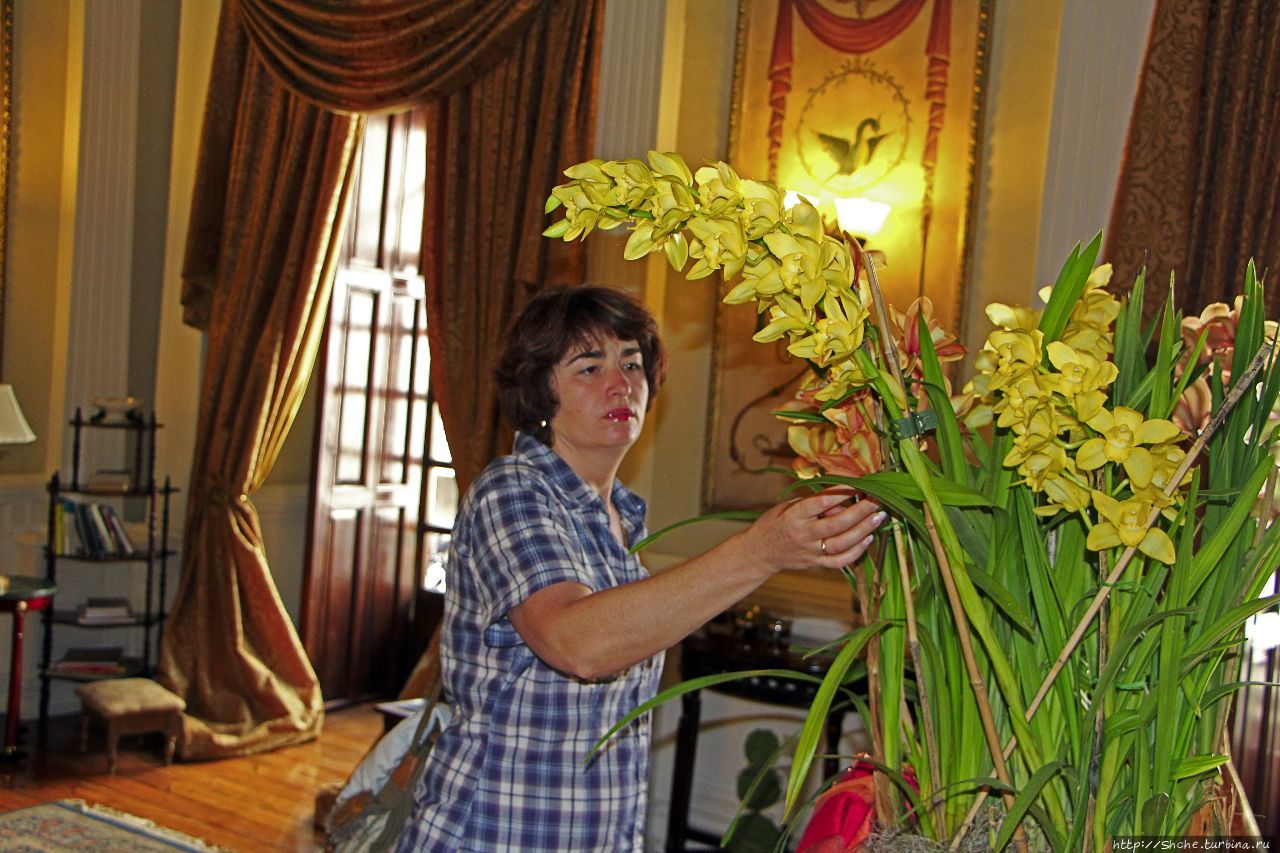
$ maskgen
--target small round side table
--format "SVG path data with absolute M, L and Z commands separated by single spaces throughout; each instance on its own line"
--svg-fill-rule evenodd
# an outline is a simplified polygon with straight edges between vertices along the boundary
M 11 613 L 13 617 L 8 700 L 8 708 L 1 760 L 21 759 L 23 755 L 18 746 L 18 736 L 21 708 L 22 656 L 25 616 L 26 612 L 49 608 L 57 587 L 44 578 L 27 576 L 0 575 L 0 611 Z

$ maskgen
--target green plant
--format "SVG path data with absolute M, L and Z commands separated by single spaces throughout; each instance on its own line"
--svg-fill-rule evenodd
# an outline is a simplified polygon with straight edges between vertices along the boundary
M 950 341 L 919 303 L 900 316 L 881 303 L 874 268 L 861 250 L 824 234 L 816 211 L 804 201 L 785 211 L 778 187 L 740 178 L 723 162 L 691 172 L 677 155 L 651 153 L 649 160 L 580 163 L 547 203 L 567 213 L 545 233 L 571 240 L 598 227 L 630 226 L 627 258 L 659 251 L 692 279 L 719 271 L 736 284 L 724 301 L 755 304 L 767 321 L 755 339 L 779 341 L 813 368 L 796 406 L 778 414 L 791 420 L 801 487 L 848 484 L 890 507 L 895 520 L 873 555 L 845 572 L 861 606 L 863 627 L 831 644 L 839 649 L 797 740 L 786 790 L 786 811 L 794 816 L 826 715 L 856 657 L 866 652 L 870 693 L 864 715 L 875 751 L 877 815 L 891 829 L 913 821 L 917 832 L 943 842 L 965 835 L 989 795 L 1003 800 L 1003 818 L 988 839 L 995 848 L 1036 839 L 1055 851 L 1102 850 L 1113 835 L 1182 835 L 1208 800 L 1228 756 L 1222 738 L 1244 621 L 1280 599 L 1258 597 L 1280 560 L 1280 525 L 1269 524 L 1275 484 L 1270 417 L 1280 389 L 1259 281 L 1250 267 L 1236 308 L 1215 307 L 1187 339 L 1170 291 L 1151 325 L 1142 325 L 1145 285 L 1141 276 L 1123 301 L 1107 291 L 1111 268 L 1095 265 L 1102 235 L 1072 252 L 1040 311 L 1000 305 L 987 308 L 994 325 L 964 396 L 953 395 L 940 358 Z M 1184 430 L 1172 417 L 1196 392 L 1211 399 L 1213 420 Z M 703 678 L 667 691 L 634 713 L 703 684 Z M 871 458 L 885 469 L 867 474 L 857 468 Z M 918 790 L 904 781 L 907 766 L 915 772 Z
M 722 847 L 735 853 L 767 853 L 774 850 L 781 837 L 781 828 L 763 812 L 783 799 L 783 776 L 776 766 L 782 747 L 776 735 L 767 729 L 757 729 L 749 733 L 744 743 L 744 753 L 748 763 L 739 773 L 737 779 L 737 792 L 741 806 L 739 813 L 725 835 Z

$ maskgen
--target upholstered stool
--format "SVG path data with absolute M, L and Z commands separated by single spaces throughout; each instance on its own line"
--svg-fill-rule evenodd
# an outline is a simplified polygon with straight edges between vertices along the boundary
M 165 736 L 165 762 L 171 764 L 181 729 L 182 712 L 185 708 L 185 701 L 154 681 L 144 678 L 125 678 L 94 681 L 77 686 L 76 692 L 82 702 L 81 733 L 80 747 L 82 752 L 87 751 L 90 720 L 95 717 L 105 723 L 108 749 L 108 773 L 115 774 L 118 740 L 123 735 L 163 732 Z

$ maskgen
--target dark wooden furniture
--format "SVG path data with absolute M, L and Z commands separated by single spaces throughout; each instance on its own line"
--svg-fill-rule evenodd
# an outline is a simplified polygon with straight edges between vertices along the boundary
M 44 611 L 49 607 L 56 592 L 56 586 L 41 577 L 0 576 L 0 611 L 12 613 L 12 629 L 8 707 L 4 739 L 3 758 L 9 760 L 21 758 L 22 753 L 18 745 L 19 726 L 21 710 L 21 692 L 25 615 L 28 610 Z
M 49 501 L 45 561 L 47 582 L 56 583 L 60 568 L 74 566 L 90 570 L 103 563 L 130 564 L 145 572 L 144 602 L 128 602 L 133 612 L 125 619 L 94 623 L 81 618 L 74 601 L 66 609 L 48 608 L 44 614 L 44 634 L 41 667 L 41 693 L 39 715 L 42 736 L 48 720 L 52 680 L 89 681 L 105 678 L 149 676 L 157 662 L 167 608 L 168 559 L 176 553 L 169 546 L 170 497 L 178 492 L 167 479 L 157 484 L 154 468 L 156 431 L 162 427 L 153 413 L 147 415 L 137 412 L 113 416 L 100 413 L 86 419 L 78 407 L 71 422 L 73 459 L 67 480 L 55 472 L 48 483 Z M 124 673 L 108 675 L 72 674 L 51 670 L 54 630 L 74 629 L 84 637 L 112 629 L 139 630 L 142 636 L 142 656 L 122 659 Z M 76 523 L 68 511 L 70 504 L 110 503 L 121 518 L 128 500 L 141 502 L 146 534 L 133 542 L 133 553 L 92 552 L 82 538 L 79 549 L 69 549 L 61 532 L 62 526 Z M 117 434 L 125 436 L 124 467 L 116 472 L 127 476 L 122 484 L 102 486 L 82 470 L 87 434 L 102 436 Z M 128 598 L 128 589 L 101 589 L 98 593 Z M 107 645 L 111 643 L 86 641 L 83 646 Z
M 685 639 L 681 646 L 681 674 L 685 680 L 721 673 L 766 669 L 786 669 L 820 678 L 828 671 L 832 658 L 824 656 L 806 657 L 767 636 L 705 629 Z M 678 727 L 668 822 L 667 851 L 684 851 L 687 841 L 693 841 L 718 847 L 721 835 L 688 826 L 688 815 L 700 718 L 700 690 L 682 695 L 682 712 Z M 804 709 L 809 708 L 819 685 L 806 681 L 769 677 L 753 677 L 728 682 L 706 689 L 751 700 Z M 827 753 L 833 755 L 837 752 L 845 709 L 835 706 L 827 719 Z M 839 770 L 836 758 L 828 758 L 824 764 L 827 775 L 834 775 Z

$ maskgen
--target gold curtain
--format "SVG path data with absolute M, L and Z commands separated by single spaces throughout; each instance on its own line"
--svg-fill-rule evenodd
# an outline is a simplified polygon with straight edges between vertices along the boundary
M 508 321 L 536 292 L 559 283 L 581 283 L 585 272 L 581 246 L 539 236 L 551 220 L 542 212 L 547 196 L 565 168 L 590 157 L 594 123 L 594 87 L 604 0 L 558 4 L 534 24 L 528 37 L 511 55 L 473 85 L 432 103 L 428 115 L 428 200 L 425 209 L 428 331 L 432 356 L 432 375 L 461 493 L 493 457 L 509 448 L 509 436 L 497 409 L 492 362 Z
M 432 329 L 433 370 L 446 389 L 441 407 L 451 442 L 470 458 L 469 430 L 456 414 L 475 365 L 521 298 L 511 293 L 536 288 L 557 266 L 581 270 L 563 250 L 540 238 L 542 202 L 553 181 L 547 176 L 582 157 L 590 146 L 593 90 L 593 76 L 604 0 L 381 0 L 342 5 L 323 0 L 226 0 L 218 33 L 205 116 L 184 268 L 183 304 L 186 321 L 209 332 L 186 519 L 181 580 L 161 651 L 159 679 L 188 701 L 180 753 L 186 759 L 239 755 L 310 739 L 320 731 L 324 705 L 317 680 L 273 584 L 251 495 L 265 480 L 293 421 L 318 350 L 363 120 L 357 114 L 448 97 L 449 128 L 435 127 L 466 173 L 438 169 L 427 199 L 430 287 L 448 287 L 433 311 L 450 331 L 445 340 Z M 482 327 L 450 326 L 456 298 L 486 306 Z M 468 228 L 440 219 L 442 211 L 465 212 Z M 495 408 L 491 402 L 467 402 L 476 413 Z M 481 277 L 471 267 L 481 257 L 488 271 Z M 481 123 L 452 121 L 461 112 Z M 473 191 L 485 186 L 482 206 Z
M 1184 311 L 1198 313 L 1207 302 L 1226 301 L 1237 291 L 1248 259 L 1254 258 L 1260 271 L 1280 265 L 1280 8 L 1271 0 L 1158 0 L 1129 134 L 1126 155 L 1108 230 L 1105 257 L 1115 265 L 1117 282 L 1128 283 L 1145 263 L 1148 283 L 1163 289 L 1172 270 L 1176 276 L 1176 300 Z M 1280 287 L 1267 290 L 1268 317 L 1280 311 Z M 1147 304 L 1153 309 L 1158 302 L 1149 293 Z

